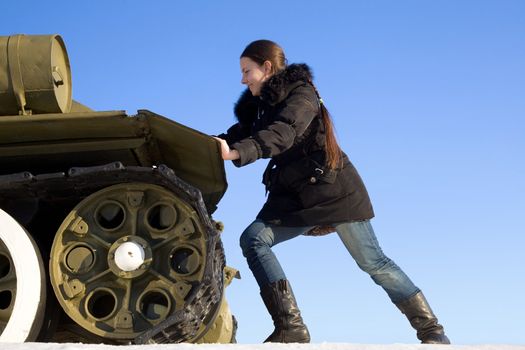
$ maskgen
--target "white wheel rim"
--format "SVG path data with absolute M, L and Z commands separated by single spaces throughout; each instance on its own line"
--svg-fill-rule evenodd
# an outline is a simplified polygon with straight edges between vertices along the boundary
M 41 312 L 45 302 L 45 290 L 43 264 L 37 247 L 25 229 L 7 213 L 0 209 L 0 238 L 7 248 L 11 256 L 16 273 L 17 280 L 16 285 L 17 289 L 14 306 L 8 322 L 4 330 L 0 336 L 0 342 L 22 342 L 34 340 L 39 330 L 42 317 Z

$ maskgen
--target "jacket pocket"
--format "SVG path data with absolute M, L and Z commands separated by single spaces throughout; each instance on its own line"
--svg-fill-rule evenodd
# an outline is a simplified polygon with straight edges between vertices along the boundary
M 333 184 L 336 180 L 338 171 L 326 169 L 312 158 L 305 157 L 290 163 L 278 169 L 277 181 L 282 187 L 293 193 L 300 194 L 308 187 L 317 186 L 323 184 Z
M 339 180 L 332 183 L 328 183 L 323 181 L 319 181 L 314 184 L 309 184 L 302 189 L 298 196 L 301 203 L 304 208 L 310 208 L 318 206 L 322 206 L 336 201 L 344 196 L 344 188 Z
M 283 166 L 277 168 L 277 181 L 280 186 L 287 191 L 293 193 L 298 194 L 308 183 L 309 161 L 305 157 L 300 159 L 289 163 Z

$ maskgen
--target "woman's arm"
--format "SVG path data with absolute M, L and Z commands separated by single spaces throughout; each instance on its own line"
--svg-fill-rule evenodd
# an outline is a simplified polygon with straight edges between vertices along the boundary
M 276 114 L 275 121 L 265 128 L 258 131 L 251 136 L 230 145 L 232 149 L 238 150 L 239 158 L 233 162 L 237 166 L 243 166 L 251 163 L 260 158 L 270 158 L 283 152 L 293 146 L 295 139 L 303 134 L 312 121 L 319 114 L 319 107 L 314 90 L 306 86 L 301 86 L 292 91 Z

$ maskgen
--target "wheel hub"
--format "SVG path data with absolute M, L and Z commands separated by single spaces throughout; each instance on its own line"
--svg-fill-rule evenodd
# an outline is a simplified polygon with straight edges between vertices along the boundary
M 133 278 L 142 275 L 150 266 L 152 262 L 152 254 L 151 249 L 146 240 L 136 236 L 124 236 L 116 241 L 110 248 L 108 256 L 108 264 L 113 273 L 118 276 L 124 278 Z
M 128 272 L 137 270 L 144 262 L 144 255 L 145 257 L 144 249 L 138 244 L 134 242 L 125 242 L 119 246 L 115 251 L 115 262 L 118 267 L 122 270 Z

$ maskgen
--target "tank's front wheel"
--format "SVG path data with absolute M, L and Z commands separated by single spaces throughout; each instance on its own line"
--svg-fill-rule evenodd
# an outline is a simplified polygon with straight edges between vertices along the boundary
M 160 186 L 143 183 L 123 183 L 104 188 L 85 198 L 67 216 L 56 234 L 51 252 L 50 269 L 51 282 L 58 300 L 67 315 L 88 333 L 118 342 L 130 340 L 184 308 L 191 293 L 202 285 L 206 266 L 212 262 L 207 261 L 207 233 L 196 212 L 189 204 L 170 191 Z M 222 290 L 215 291 L 220 299 Z
M 22 226 L 6 212 L 0 209 L 0 333 L 0 342 L 22 342 L 35 340 L 41 328 L 45 304 L 45 271 L 39 250 L 32 238 Z

